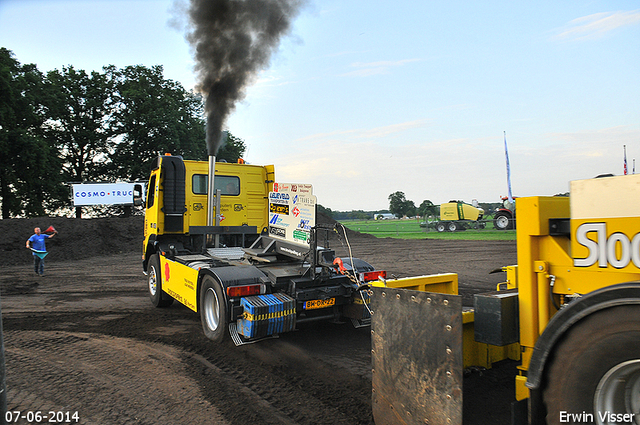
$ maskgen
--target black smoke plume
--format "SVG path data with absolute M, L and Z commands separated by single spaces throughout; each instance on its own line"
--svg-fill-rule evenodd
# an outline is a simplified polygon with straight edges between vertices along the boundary
M 235 107 L 236 102 L 244 97 L 246 88 L 255 78 L 258 72 L 268 66 L 272 54 L 277 50 L 280 38 L 289 32 L 292 20 L 300 10 L 304 0 L 191 0 L 189 12 L 192 30 L 187 36 L 195 51 L 196 69 L 199 79 L 198 88 L 206 97 L 205 110 L 207 122 L 207 148 L 210 155 L 215 155 L 219 147 L 221 131 L 229 114 Z

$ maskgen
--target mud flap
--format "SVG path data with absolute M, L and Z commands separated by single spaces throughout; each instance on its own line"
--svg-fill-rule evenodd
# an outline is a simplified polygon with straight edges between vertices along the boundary
M 371 299 L 372 321 L 372 400 L 373 414 L 376 425 L 407 424 L 444 424 L 451 425 L 462 424 L 463 355 L 462 348 L 462 309 L 460 296 L 385 287 L 374 287 Z

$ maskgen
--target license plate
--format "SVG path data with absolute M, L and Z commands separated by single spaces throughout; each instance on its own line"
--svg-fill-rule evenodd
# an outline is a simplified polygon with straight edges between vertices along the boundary
M 335 298 L 329 298 L 331 299 L 321 300 L 313 300 L 305 302 L 304 307 L 304 309 L 308 310 L 313 309 L 318 309 L 328 307 L 335 305 Z

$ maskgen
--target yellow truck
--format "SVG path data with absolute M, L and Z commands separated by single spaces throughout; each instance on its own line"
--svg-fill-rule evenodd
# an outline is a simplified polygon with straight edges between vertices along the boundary
M 376 424 L 404 423 L 409 424 L 462 423 L 462 369 L 481 360 L 489 364 L 507 357 L 520 360 L 513 411 L 514 423 L 549 424 L 572 423 L 609 424 L 640 423 L 640 200 L 640 174 L 571 182 L 570 197 L 519 197 L 517 205 L 517 243 L 518 265 L 505 267 L 507 281 L 499 285 L 496 292 L 475 295 L 474 309 L 463 309 L 457 291 L 457 277 L 446 275 L 373 282 L 371 293 L 372 326 L 373 408 Z
M 143 255 L 143 270 L 148 275 L 149 296 L 156 307 L 167 307 L 176 300 L 200 315 L 204 332 L 209 339 L 219 342 L 230 337 L 239 345 L 293 330 L 298 323 L 320 320 L 338 320 L 349 319 L 359 327 L 371 321 L 361 289 L 363 281 L 376 279 L 385 272 L 376 272 L 371 265 L 359 259 L 335 257 L 335 251 L 321 244 L 332 228 L 316 223 L 316 199 L 311 185 L 279 183 L 275 182 L 274 166 L 221 163 L 211 157 L 209 161 L 189 161 L 177 156 L 165 155 L 157 158 L 147 185 Z

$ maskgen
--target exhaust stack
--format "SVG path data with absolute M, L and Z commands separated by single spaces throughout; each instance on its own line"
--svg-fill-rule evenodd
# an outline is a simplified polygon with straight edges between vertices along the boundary
M 214 214 L 215 193 L 214 189 L 215 185 L 215 166 L 216 158 L 213 154 L 209 156 L 208 173 L 208 179 L 207 202 L 207 226 L 211 226 L 215 225 Z

